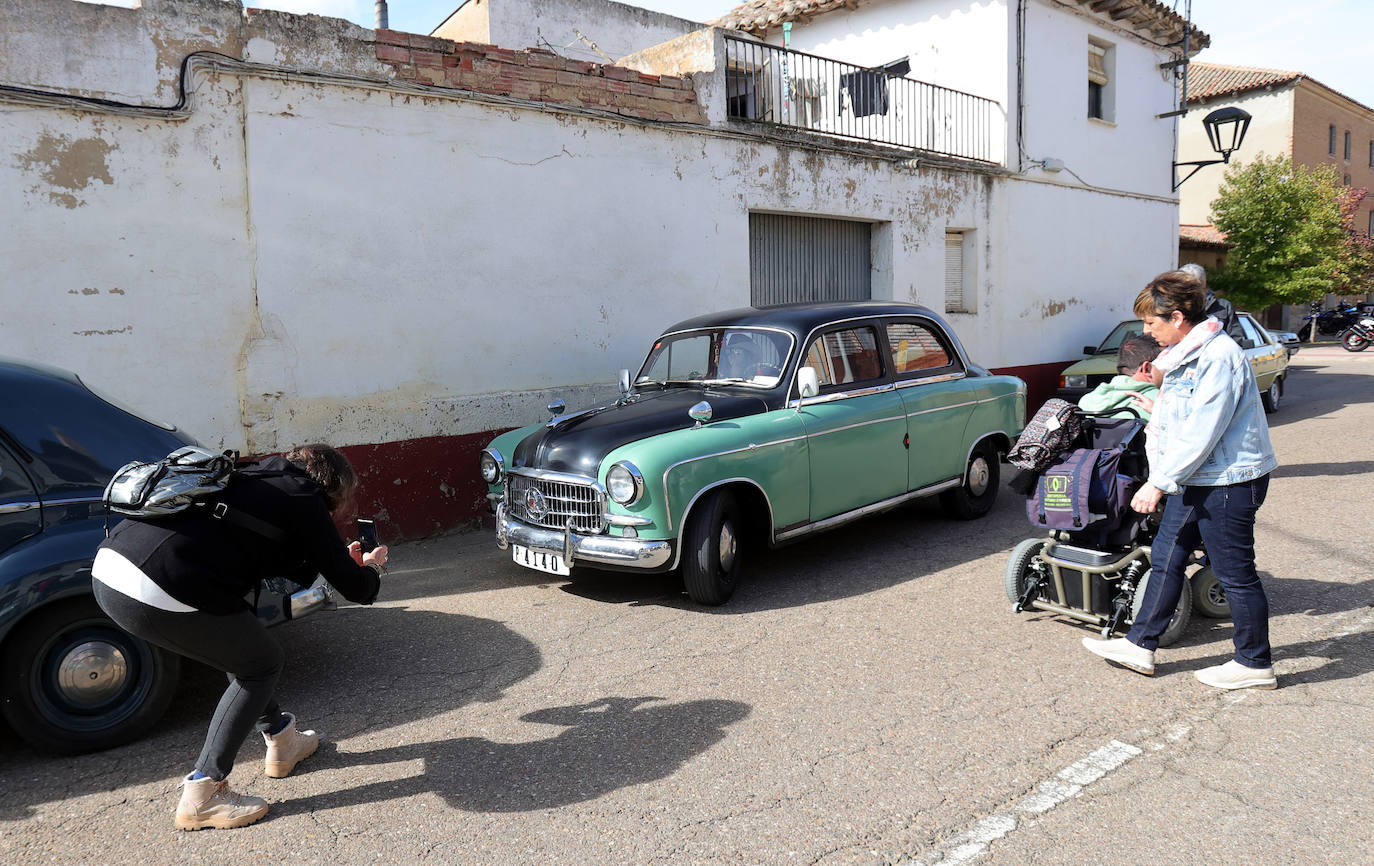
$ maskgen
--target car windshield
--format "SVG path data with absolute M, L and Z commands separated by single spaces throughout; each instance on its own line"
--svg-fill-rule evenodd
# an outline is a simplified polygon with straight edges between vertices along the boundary
M 738 385 L 760 388 L 773 388 L 778 384 L 790 353 L 793 337 L 781 332 L 748 328 L 710 328 L 664 335 L 656 341 L 636 380 L 636 385 Z
M 1099 344 L 1094 354 L 1099 355 L 1116 354 L 1122 342 L 1132 336 L 1143 334 L 1143 323 L 1139 320 L 1128 320 L 1117 325 L 1103 342 Z

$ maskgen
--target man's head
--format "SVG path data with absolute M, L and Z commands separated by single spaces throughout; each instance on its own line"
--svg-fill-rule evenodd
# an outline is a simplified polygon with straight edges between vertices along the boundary
M 1205 287 L 1207 283 L 1207 279 L 1206 272 L 1203 266 L 1195 263 L 1190 263 L 1180 266 L 1179 270 L 1191 276 L 1197 280 Z
M 1162 349 L 1153 338 L 1143 334 L 1130 337 L 1123 341 L 1118 350 L 1117 361 L 1117 371 L 1139 381 L 1153 382 L 1153 362 Z

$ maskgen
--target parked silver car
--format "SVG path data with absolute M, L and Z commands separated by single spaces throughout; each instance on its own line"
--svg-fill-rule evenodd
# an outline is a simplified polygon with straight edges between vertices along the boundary
M 1298 336 L 1295 332 L 1287 331 L 1282 331 L 1266 328 L 1265 330 L 1277 341 L 1285 348 L 1290 358 L 1298 352 L 1300 347 L 1300 340 Z

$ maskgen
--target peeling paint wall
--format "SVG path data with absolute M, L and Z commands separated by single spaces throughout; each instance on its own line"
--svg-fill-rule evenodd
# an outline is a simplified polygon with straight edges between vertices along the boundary
M 952 225 L 977 231 L 978 315 L 954 317 L 965 343 L 983 365 L 996 367 L 1065 361 L 1125 312 L 1136 287 L 1171 261 L 1171 205 L 818 147 L 438 93 L 388 89 L 372 31 L 313 16 L 252 13 L 218 0 L 148 4 L 134 11 L 55 0 L 0 0 L 2 20 L 23 22 L 23 38 L 7 24 L 0 77 L 7 84 L 165 105 L 186 50 L 236 51 L 255 62 L 375 78 L 375 82 L 201 68 L 188 116 L 172 119 L 10 101 L 0 113 L 0 204 L 10 231 L 0 239 L 8 295 L 27 299 L 0 319 L 0 353 L 54 363 L 210 444 L 261 453 L 319 439 L 349 448 L 366 480 L 366 502 L 413 536 L 477 514 L 473 460 L 487 432 L 540 420 L 554 396 L 575 407 L 613 395 L 616 369 L 638 367 L 653 336 L 674 320 L 749 303 L 748 216 L 754 210 L 873 221 L 876 295 L 943 308 L 944 232 Z M 108 68 L 81 59 L 89 46 Z

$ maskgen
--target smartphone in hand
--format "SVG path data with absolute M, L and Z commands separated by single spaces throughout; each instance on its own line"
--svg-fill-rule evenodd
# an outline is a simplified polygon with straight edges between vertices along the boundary
M 368 519 L 364 519 L 360 518 L 356 520 L 356 526 L 361 549 L 363 553 L 370 552 L 380 545 L 378 539 L 374 520 Z

